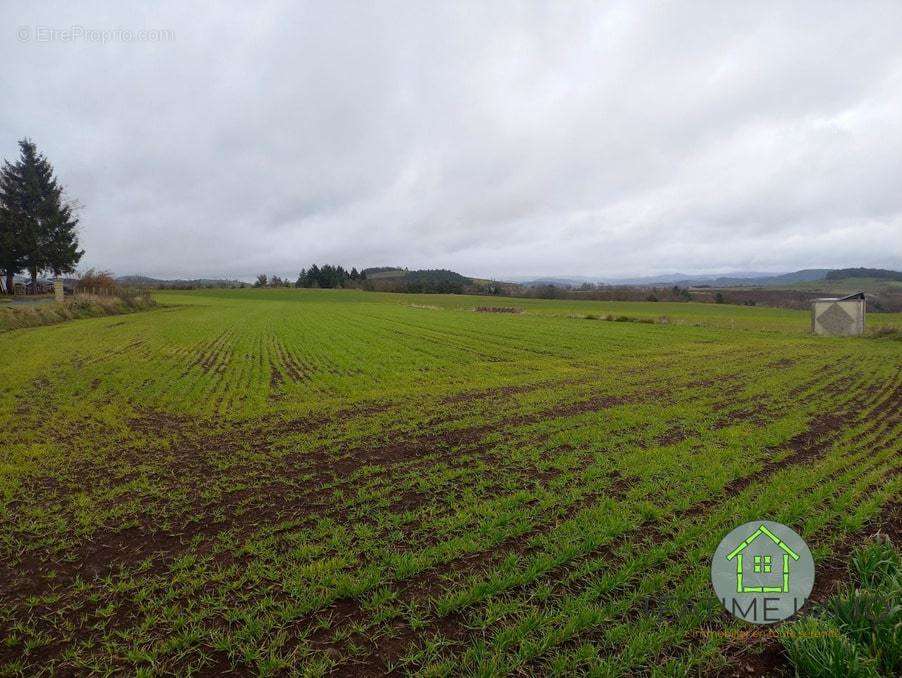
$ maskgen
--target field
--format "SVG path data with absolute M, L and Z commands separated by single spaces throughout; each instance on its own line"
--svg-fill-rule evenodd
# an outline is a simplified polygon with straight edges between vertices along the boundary
M 836 558 L 862 535 L 898 518 L 902 440 L 902 342 L 889 338 L 831 339 L 810 337 L 806 312 L 707 304 L 582 302 L 401 295 L 325 290 L 225 290 L 158 293 L 158 310 L 0 333 L 0 668 L 3 673 L 276 674 L 561 674 L 623 675 L 733 670 L 743 650 L 725 631 L 744 629 L 720 608 L 709 582 L 710 557 L 722 536 L 744 521 L 765 517 L 791 525 L 809 542 L 821 573 L 841 570 Z M 870 315 L 869 323 L 902 328 L 901 315 Z M 475 312 L 475 306 L 514 307 L 515 312 Z
M 867 278 L 845 278 L 836 280 L 826 280 L 796 283 L 786 287 L 790 289 L 809 290 L 823 292 L 829 294 L 850 294 L 860 291 L 873 294 L 886 293 L 902 293 L 902 281 L 885 279 Z

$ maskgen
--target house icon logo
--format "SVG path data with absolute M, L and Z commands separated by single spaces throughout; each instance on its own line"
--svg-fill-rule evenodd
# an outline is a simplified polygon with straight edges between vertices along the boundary
M 728 611 L 740 618 L 756 624 L 772 623 L 790 617 L 803 606 L 812 589 L 814 580 L 814 566 L 810 551 L 802 538 L 787 526 L 770 521 L 760 520 L 744 524 L 730 532 L 721 542 L 712 560 L 712 583 L 717 594 Z
M 748 593 L 789 593 L 790 559 L 797 562 L 801 557 L 765 526 L 763 523 L 727 556 L 727 560 L 736 560 L 736 590 L 737 594 Z M 778 574 L 777 585 L 764 586 L 759 584 L 749 586 L 744 578 L 744 559 L 743 552 L 749 549 L 756 539 L 764 536 L 771 539 L 782 551 L 782 566 L 778 569 L 774 569 L 773 554 L 757 554 L 752 556 L 754 564 L 753 573 L 758 574 L 772 574 L 775 570 Z

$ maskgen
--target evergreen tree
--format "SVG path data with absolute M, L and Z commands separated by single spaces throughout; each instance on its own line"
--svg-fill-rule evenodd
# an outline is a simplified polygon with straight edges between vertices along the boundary
M 57 277 L 63 274 L 73 271 L 84 252 L 78 249 L 78 239 L 75 229 L 79 220 L 72 217 L 72 209 L 69 204 L 61 203 L 59 209 L 48 223 L 49 227 L 49 240 L 46 252 L 47 268 Z
M 308 269 L 302 269 L 294 286 L 308 288 L 337 288 L 344 287 L 350 281 L 362 278 L 355 268 L 350 273 L 341 266 L 326 264 L 319 266 L 315 264 Z
M 5 244 L 8 239 L 13 245 L 8 261 L 4 261 L 5 273 L 10 277 L 10 266 L 27 269 L 34 283 L 39 272 L 48 270 L 57 275 L 74 270 L 83 253 L 78 247 L 78 239 L 75 230 L 79 220 L 72 215 L 72 208 L 63 200 L 63 188 L 55 178 L 52 166 L 46 158 L 38 152 L 34 143 L 27 139 L 19 141 L 20 159 L 14 164 L 5 161 L 0 175 L 0 204 L 2 211 L 4 258 L 6 258 Z
M 0 201 L 0 273 L 5 277 L 7 294 L 13 294 L 14 288 L 14 276 L 22 270 L 24 265 L 17 233 L 12 219 Z
M 307 281 L 305 287 L 319 287 L 320 270 L 318 266 L 315 264 L 309 268 L 307 275 Z

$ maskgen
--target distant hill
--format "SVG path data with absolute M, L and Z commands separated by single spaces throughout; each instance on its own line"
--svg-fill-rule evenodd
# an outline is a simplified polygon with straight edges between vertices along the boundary
M 410 270 L 398 267 L 376 267 L 362 270 L 368 280 L 380 280 L 403 279 L 405 283 L 419 284 L 424 283 L 449 282 L 462 285 L 471 283 L 472 279 L 450 270 L 442 269 L 430 269 Z
M 684 281 L 684 284 L 706 284 L 713 287 L 758 286 L 770 287 L 788 285 L 804 282 L 811 282 L 825 279 L 831 269 L 806 269 L 783 274 L 757 275 L 752 277 L 740 277 L 722 276 L 706 280 Z
M 847 290 L 897 294 L 902 284 L 902 272 L 885 269 L 856 268 L 836 269 L 806 269 L 779 274 L 748 271 L 722 275 L 696 275 L 676 273 L 630 278 L 611 278 L 580 276 L 547 276 L 532 278 L 513 278 L 511 284 L 471 278 L 447 269 L 423 269 L 411 270 L 398 266 L 366 268 L 361 271 L 374 289 L 389 291 L 472 292 L 489 288 L 504 289 L 509 294 L 518 294 L 517 289 L 543 287 L 578 288 L 586 283 L 614 287 L 667 287 L 727 289 L 753 288 L 784 289 L 810 292 L 843 293 Z M 165 288 L 240 287 L 247 284 L 237 280 L 215 279 L 160 279 L 139 275 L 127 275 L 116 279 L 120 285 Z
M 201 287 L 210 288 L 221 287 L 225 288 L 234 287 L 239 287 L 246 283 L 236 280 L 212 279 L 159 279 L 138 275 L 128 275 L 124 276 L 120 276 L 115 279 L 118 284 L 124 286 L 170 288 L 196 288 Z
M 373 267 L 362 270 L 361 273 L 371 280 L 375 279 L 392 278 L 404 277 L 407 273 L 406 269 L 398 267 Z
M 521 284 L 528 286 L 550 285 L 567 286 L 578 286 L 586 282 L 616 286 L 636 286 L 645 287 L 666 285 L 724 287 L 747 286 L 777 286 L 823 280 L 832 269 L 806 269 L 793 272 L 778 274 L 755 272 L 739 272 L 728 275 L 696 275 L 676 273 L 630 278 L 620 278 L 551 276 L 525 280 L 521 280 Z
M 472 279 L 450 270 L 442 269 L 425 269 L 421 270 L 408 271 L 405 276 L 406 280 L 412 283 L 423 283 L 446 282 L 461 284 L 469 284 Z
M 836 279 L 825 279 L 820 281 L 806 282 L 787 285 L 785 289 L 817 292 L 829 296 L 850 294 L 857 292 L 864 292 L 870 295 L 882 297 L 887 295 L 898 296 L 902 295 L 902 280 L 896 280 L 884 278 L 872 278 L 849 277 Z
M 848 268 L 846 269 L 838 269 L 830 271 L 826 276 L 826 279 L 831 281 L 854 278 L 863 278 L 883 280 L 902 281 L 902 272 L 884 269 L 862 268 Z
M 606 282 L 613 285 L 636 285 L 640 286 L 661 285 L 670 285 L 677 284 L 681 286 L 705 285 L 738 284 L 752 284 L 753 282 L 773 277 L 773 274 L 757 272 L 739 272 L 729 275 L 695 275 L 678 273 L 625 279 L 612 279 Z
M 362 283 L 365 289 L 393 292 L 461 294 L 467 292 L 476 292 L 486 284 L 447 269 L 430 269 L 410 270 L 398 267 L 364 268 L 365 279 Z
M 566 287 L 568 286 L 575 287 L 587 282 L 594 283 L 600 281 L 592 278 L 566 277 L 544 277 L 532 279 L 523 280 L 518 283 L 524 286 L 531 287 L 545 286 L 549 285 Z

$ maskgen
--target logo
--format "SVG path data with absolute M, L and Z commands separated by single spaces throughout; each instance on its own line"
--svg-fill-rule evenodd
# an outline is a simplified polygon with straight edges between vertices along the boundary
M 774 623 L 792 616 L 803 606 L 811 592 L 814 581 L 814 564 L 810 551 L 802 538 L 793 530 L 779 523 L 764 520 L 747 523 L 731 531 L 720 543 L 712 559 L 711 576 L 715 591 L 726 609 L 735 616 L 751 623 L 762 624 Z

